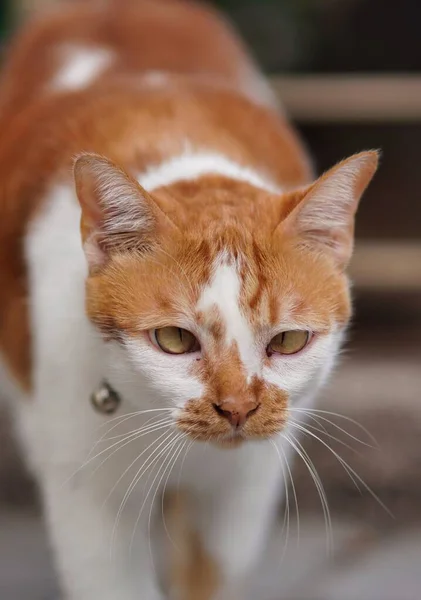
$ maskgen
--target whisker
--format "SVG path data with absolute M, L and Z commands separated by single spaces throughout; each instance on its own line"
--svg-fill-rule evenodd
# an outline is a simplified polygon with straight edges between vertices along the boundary
M 307 408 L 293 407 L 289 409 L 292 411 L 307 413 L 307 414 L 316 413 L 318 418 L 323 420 L 334 426 L 342 431 L 347 435 L 353 437 L 351 434 L 332 421 L 321 415 L 328 415 L 336 417 L 344 420 L 351 423 L 357 427 L 363 432 L 364 432 L 374 445 L 377 449 L 379 446 L 378 442 L 371 432 L 362 425 L 362 424 L 346 415 L 330 411 L 319 409 Z M 358 438 L 354 438 L 358 441 L 363 444 L 365 443 Z
M 160 426 L 161 424 L 172 423 L 174 419 L 166 417 L 160 420 L 156 421 L 157 417 L 153 417 L 147 420 L 140 428 L 133 430 L 129 433 L 133 433 L 137 432 L 141 433 L 142 432 L 150 427 Z M 122 438 L 128 435 L 128 432 L 126 432 L 121 434 L 103 438 L 101 441 L 109 441 Z
M 283 433 L 283 436 L 302 460 L 308 470 L 311 477 L 314 483 L 320 499 L 324 516 L 326 533 L 327 554 L 330 555 L 333 547 L 332 530 L 330 511 L 325 490 L 315 466 L 313 462 L 304 448 L 297 438 L 291 433 L 290 434 L 291 438 Z
M 117 446 L 123 447 L 123 443 L 127 440 L 136 439 L 143 436 L 155 431 L 156 428 L 160 428 L 167 425 L 173 423 L 172 419 L 168 419 L 168 420 L 148 425 L 122 435 L 118 441 L 113 443 L 102 450 L 95 455 L 90 458 L 86 461 L 79 467 L 78 471 L 82 469 L 108 451 L 111 450 Z
M 133 417 L 137 416 L 141 416 L 148 413 L 155 412 L 173 411 L 173 408 L 167 407 L 169 408 L 159 408 L 136 411 L 130 413 L 126 413 L 109 419 L 105 422 L 100 425 L 97 429 L 100 430 L 112 423 L 118 420 L 124 420 Z
M 313 415 L 307 414 L 309 413 L 304 413 L 305 424 L 307 424 L 307 419 L 311 419 L 312 421 L 317 423 L 318 426 L 322 429 L 324 433 L 328 434 L 328 431 L 325 426 L 321 423 L 320 422 L 319 418 Z M 301 418 L 302 420 L 302 418 L 301 414 L 296 418 Z M 292 412 L 293 409 L 288 409 Z M 303 423 L 303 420 L 298 422 Z
M 324 442 L 317 436 L 313 433 L 308 430 L 304 427 L 303 426 L 296 423 L 291 423 L 291 425 L 300 431 L 304 434 L 312 437 L 321 443 L 324 444 Z M 347 469 L 345 469 L 347 473 L 357 490 L 361 493 L 361 491 L 359 487 L 357 482 L 352 475 Z M 330 451 L 334 452 L 332 448 L 327 444 L 326 443 L 326 447 L 328 447 Z
M 125 418 L 116 423 L 105 432 L 96 442 L 93 449 L 98 445 L 104 440 L 115 439 L 114 436 L 108 437 L 111 432 L 122 425 L 124 423 L 134 418 L 134 416 L 126 416 Z M 161 419 L 163 420 L 171 418 L 169 415 L 156 414 L 151 417 L 141 424 L 145 426 L 153 421 Z
M 361 453 L 351 446 L 339 438 L 327 432 L 325 428 L 321 429 L 312 425 L 308 423 L 302 424 L 303 423 L 292 419 L 291 418 L 289 422 L 293 425 L 299 425 L 325 435 L 332 440 L 340 444 L 345 447 L 352 452 L 357 454 L 361 456 Z
M 112 560 L 113 549 L 118 528 L 122 514 L 132 492 L 146 471 L 150 468 L 163 456 L 174 441 L 174 435 L 178 435 L 172 430 L 163 441 L 156 447 L 138 470 L 133 478 L 131 483 L 126 491 L 118 509 L 111 537 L 110 557 Z
M 180 433 L 172 441 L 170 445 L 166 450 L 166 455 L 162 463 L 159 467 L 157 472 L 151 484 L 142 504 L 137 517 L 133 530 L 131 537 L 129 551 L 129 555 L 131 556 L 136 530 L 141 517 L 142 513 L 151 492 L 152 492 L 155 483 L 162 472 L 161 478 L 159 480 L 155 488 L 155 491 L 152 498 L 151 507 L 151 511 L 156 495 L 157 491 L 160 485 L 168 467 L 172 459 L 171 452 L 176 445 L 185 434 Z
M 135 410 L 129 413 L 124 413 L 123 415 L 119 415 L 106 420 L 106 422 L 99 425 L 98 429 L 102 429 L 108 425 L 120 419 L 124 419 L 127 417 L 135 417 L 147 414 L 147 413 L 156 412 L 172 411 L 174 409 L 168 406 L 163 408 L 148 408 L 145 410 Z
M 117 452 L 132 442 L 144 436 L 164 429 L 168 430 L 173 421 L 169 421 L 171 422 L 155 426 L 154 428 L 142 433 L 137 436 L 126 441 L 122 440 L 123 443 L 104 459 L 102 461 L 93 471 L 91 475 L 91 479 L 95 475 L 98 470 Z
M 169 540 L 172 545 L 177 549 L 177 548 L 170 535 L 166 523 L 164 510 L 163 501 L 170 476 L 179 457 L 182 451 L 185 447 L 187 443 L 187 440 L 182 438 L 177 449 L 175 450 L 174 455 L 173 462 L 167 467 L 168 471 L 166 479 L 163 488 L 162 495 L 161 508 L 161 512 L 163 523 L 164 529 Z M 153 505 L 155 501 L 156 495 L 161 485 L 163 477 L 161 478 L 156 488 L 154 496 L 152 500 L 150 509 L 149 514 L 148 524 L 149 546 L 149 551 L 152 563 L 154 563 L 151 542 L 150 530 L 151 524 L 151 517 L 152 513 Z M 164 470 L 163 476 L 166 474 Z
M 293 493 L 295 503 L 297 522 L 297 546 L 299 546 L 300 536 L 300 517 L 299 512 L 298 499 L 294 482 L 291 469 L 285 452 L 282 445 L 278 448 L 282 453 L 287 469 L 291 483 L 291 486 Z
M 320 415 L 315 416 L 315 415 L 303 412 L 305 411 L 299 411 L 305 414 L 306 419 L 310 419 L 315 422 L 323 429 L 324 433 L 331 435 L 326 429 L 320 421 L 322 420 L 332 426 L 339 431 L 343 433 L 348 437 L 362 445 L 371 448 L 378 448 L 377 442 L 375 446 L 355 436 L 345 429 L 341 427 L 335 422 Z
M 163 437 L 167 435 L 167 431 L 163 432 L 157 439 L 155 439 L 135 458 L 120 476 L 116 482 L 113 486 L 102 504 L 101 509 L 103 508 L 121 481 L 128 472 L 141 457 L 155 444 L 160 441 Z
M 148 434 L 155 430 L 154 427 L 162 427 L 168 425 L 152 425 L 145 429 L 146 430 L 132 432 L 128 433 L 126 437 L 114 443 L 87 460 L 74 471 L 60 486 L 63 487 L 69 483 L 77 474 L 85 468 L 91 463 L 105 453 L 115 447 L 121 444 L 121 447 L 123 447 L 126 440 L 131 441 L 138 438 Z M 172 420 L 168 422 L 171 424 Z
M 281 532 L 281 537 L 286 529 L 285 541 L 281 555 L 280 562 L 282 563 L 285 557 L 286 552 L 289 539 L 290 525 L 290 506 L 289 493 L 288 489 L 287 480 L 284 467 L 280 453 L 277 445 L 273 440 L 269 440 L 273 447 L 274 447 L 279 459 L 282 471 L 284 483 L 285 495 L 285 505 L 283 522 Z
M 168 538 L 170 542 L 177 552 L 180 551 L 176 543 L 172 539 L 167 526 L 164 508 L 165 494 L 166 489 L 168 481 L 168 478 L 167 478 L 162 496 L 161 503 L 161 511 L 164 529 Z M 183 445 L 183 449 L 187 445 L 185 453 L 181 462 L 177 480 L 177 498 L 179 495 L 180 489 L 181 477 L 185 461 L 188 454 L 191 448 L 194 443 L 195 439 L 193 439 L 187 444 L 187 440 Z
M 368 493 L 372 496 L 391 518 L 395 518 L 393 514 L 375 493 L 368 485 L 345 460 L 324 441 L 317 436 L 313 433 L 309 431 L 305 432 L 311 436 L 318 441 L 330 451 L 340 463 L 356 487 L 360 492 L 358 485 L 355 481 L 354 478 L 359 482 Z M 302 429 L 301 426 L 298 428 Z
M 109 424 L 114 423 L 114 425 L 110 428 L 95 442 L 90 451 L 87 457 L 88 460 L 95 449 L 106 437 L 111 431 L 118 427 L 125 422 L 137 416 L 143 416 L 144 414 L 151 413 L 172 411 L 172 408 L 164 408 L 162 409 L 151 409 L 133 412 L 120 415 L 109 420 L 98 427 L 96 431 L 99 431 Z M 155 418 L 158 418 L 163 415 L 157 415 L 146 421 L 145 425 Z
M 188 445 L 185 453 L 181 462 L 177 480 L 177 498 L 179 497 L 180 491 L 181 479 L 185 461 L 193 445 L 198 438 L 196 437 L 191 440 Z M 164 509 L 165 489 L 162 498 L 162 502 L 161 509 L 163 521 L 164 529 L 171 543 L 176 551 L 180 551 L 176 543 L 172 539 L 169 533 L 166 521 Z

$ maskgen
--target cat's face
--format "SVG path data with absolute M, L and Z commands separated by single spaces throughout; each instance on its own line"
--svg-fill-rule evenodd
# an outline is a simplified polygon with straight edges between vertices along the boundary
M 368 152 L 344 163 L 311 187 L 280 198 L 242 186 L 244 208 L 241 215 L 232 199 L 240 192 L 231 182 L 210 180 L 173 190 L 174 199 L 185 193 L 187 207 L 194 195 L 196 207 L 203 188 L 208 195 L 217 184 L 221 219 L 208 221 L 204 211 L 171 222 L 150 198 L 104 159 L 83 156 L 76 166 L 76 179 L 82 207 L 85 249 L 91 269 L 87 284 L 87 315 L 110 341 L 112 367 L 124 395 L 141 408 L 145 390 L 159 406 L 172 409 L 175 426 L 195 439 L 231 444 L 248 439 L 264 439 L 281 432 L 287 423 L 288 408 L 313 396 L 332 368 L 350 313 L 348 283 L 343 271 L 352 247 L 352 220 L 357 201 L 376 168 L 377 157 Z M 129 211 L 120 211 L 115 199 L 123 196 Z M 101 172 L 107 175 L 107 187 L 101 191 Z M 346 197 L 345 209 L 341 210 L 339 193 Z M 103 218 L 105 202 L 110 210 Z M 321 212 L 320 203 L 324 203 L 327 213 Z

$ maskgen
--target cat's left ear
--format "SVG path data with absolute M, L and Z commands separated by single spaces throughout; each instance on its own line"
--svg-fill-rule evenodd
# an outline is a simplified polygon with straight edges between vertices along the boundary
M 295 207 L 277 229 L 281 234 L 293 236 L 300 245 L 320 251 L 328 252 L 332 257 L 339 268 L 344 269 L 347 265 L 351 257 L 353 249 L 354 227 L 354 217 L 363 193 L 370 182 L 378 166 L 379 155 L 378 151 L 368 151 L 354 155 L 340 163 L 328 171 L 302 192 L 301 198 Z
M 133 179 L 124 171 L 107 158 L 93 154 L 84 154 L 76 159 L 74 166 L 74 175 L 76 191 L 82 211 L 81 220 L 82 243 L 90 270 L 95 270 L 105 265 L 113 253 L 118 252 L 143 250 L 154 245 L 164 230 L 177 228 L 160 209 L 151 196 Z

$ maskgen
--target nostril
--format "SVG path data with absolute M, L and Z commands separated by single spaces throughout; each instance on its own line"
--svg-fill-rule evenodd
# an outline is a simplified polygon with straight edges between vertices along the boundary
M 230 411 L 225 410 L 221 408 L 222 407 L 216 404 L 213 404 L 213 407 L 218 414 L 219 415 L 222 417 L 228 418 L 230 415 L 231 414 Z
M 246 422 L 249 417 L 256 413 L 260 405 L 254 406 L 252 409 L 248 410 L 244 407 L 230 407 L 228 410 L 223 408 L 219 405 L 213 404 L 214 409 L 218 415 L 228 420 L 232 426 L 236 429 L 243 426 Z
M 257 412 L 260 406 L 260 404 L 259 404 L 247 412 L 247 418 L 251 416 Z

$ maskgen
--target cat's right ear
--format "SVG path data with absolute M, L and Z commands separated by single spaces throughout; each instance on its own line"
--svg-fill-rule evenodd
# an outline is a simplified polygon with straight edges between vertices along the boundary
M 378 166 L 379 154 L 375 151 L 366 151 L 352 156 L 333 167 L 307 188 L 302 190 L 297 204 L 275 231 L 295 238 L 297 244 L 315 251 L 325 253 L 331 257 L 338 268 L 342 270 L 346 268 L 350 260 L 353 248 L 354 218 L 360 199 L 371 180 Z
M 118 252 L 144 250 L 154 245 L 161 223 L 175 227 L 160 210 L 149 194 L 120 168 L 107 158 L 94 154 L 83 154 L 77 158 L 74 164 L 74 176 L 77 196 L 82 210 L 81 221 L 81 230 L 83 246 L 90 270 L 97 270 L 106 264 L 111 253 Z

